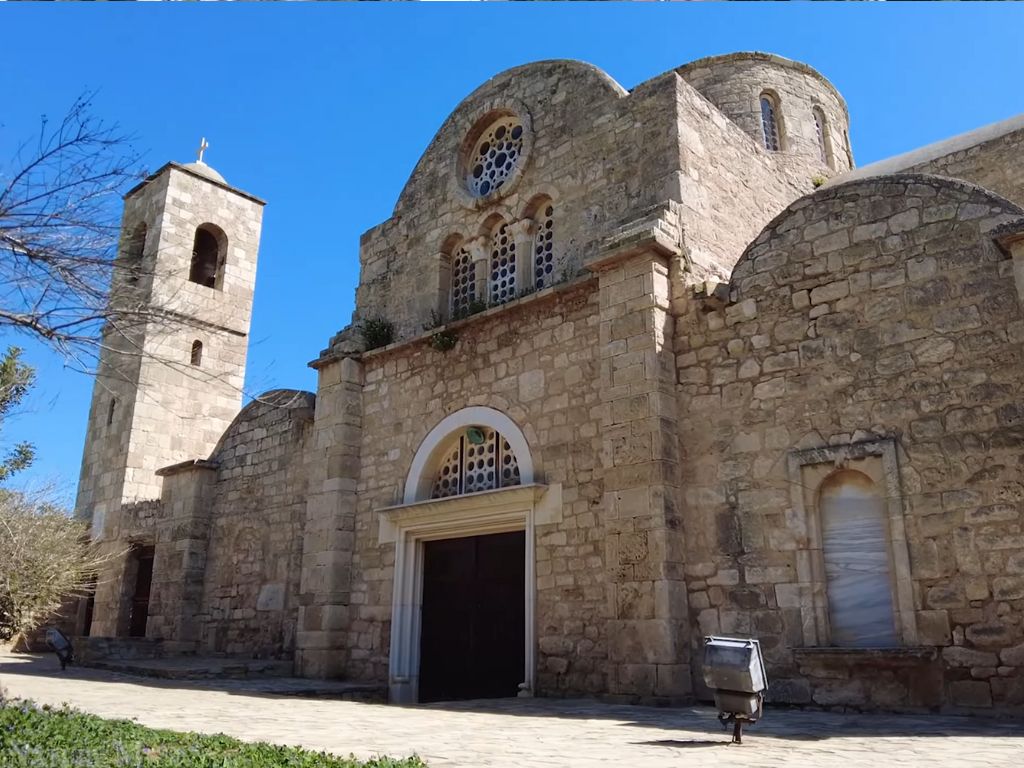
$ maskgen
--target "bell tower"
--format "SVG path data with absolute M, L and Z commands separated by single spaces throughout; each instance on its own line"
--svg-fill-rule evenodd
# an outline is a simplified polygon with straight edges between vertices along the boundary
M 230 185 L 220 174 L 203 161 L 206 140 L 202 140 L 197 161 L 188 164 L 168 163 L 125 195 L 120 248 L 111 287 L 111 307 L 126 307 L 108 321 L 91 404 L 75 513 L 91 521 L 93 537 L 112 541 L 121 535 L 121 505 L 160 498 L 161 480 L 154 471 L 171 464 L 208 455 L 240 409 L 264 201 Z

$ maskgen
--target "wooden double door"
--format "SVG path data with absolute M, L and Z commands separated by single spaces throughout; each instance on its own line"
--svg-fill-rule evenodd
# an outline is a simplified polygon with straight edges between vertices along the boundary
M 516 532 L 423 542 L 423 585 L 420 650 L 419 700 L 423 702 L 515 696 L 525 676 L 525 532 Z

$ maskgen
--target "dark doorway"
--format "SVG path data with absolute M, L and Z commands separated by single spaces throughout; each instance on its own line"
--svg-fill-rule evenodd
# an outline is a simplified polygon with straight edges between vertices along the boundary
M 148 614 L 153 572 L 154 546 L 138 546 L 133 548 L 132 553 L 137 565 L 135 585 L 132 597 L 129 622 L 129 637 L 145 637 Z
M 97 577 L 94 576 L 89 579 L 86 589 L 86 595 L 82 613 L 82 623 L 81 630 L 79 634 L 86 637 L 90 636 L 95 606 L 95 596 L 97 585 Z
M 515 696 L 524 678 L 525 656 L 525 532 L 518 532 L 425 542 L 420 654 L 419 698 L 420 702 Z

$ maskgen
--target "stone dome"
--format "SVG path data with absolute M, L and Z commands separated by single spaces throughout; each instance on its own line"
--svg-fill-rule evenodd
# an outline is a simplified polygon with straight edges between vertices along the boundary
M 204 177 L 219 183 L 225 184 L 227 183 L 223 176 L 209 165 L 201 161 L 197 161 L 183 165 L 184 168 Z

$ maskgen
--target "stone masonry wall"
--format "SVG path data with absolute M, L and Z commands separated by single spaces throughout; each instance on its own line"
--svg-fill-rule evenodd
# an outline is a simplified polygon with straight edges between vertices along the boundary
M 360 680 L 387 681 L 395 546 L 378 544 L 378 517 L 374 510 L 401 502 L 406 474 L 416 450 L 429 430 L 447 414 L 471 405 L 487 405 L 508 415 L 521 428 L 530 444 L 538 482 L 562 485 L 562 523 L 536 527 L 538 688 L 548 695 L 606 692 L 608 594 L 604 574 L 605 530 L 601 510 L 601 408 L 598 395 L 598 322 L 596 285 L 590 280 L 557 293 L 550 291 L 521 299 L 519 304 L 491 310 L 458 328 L 458 346 L 444 354 L 421 342 L 364 356 L 363 433 L 352 573 L 347 676 Z
M 556 269 L 552 283 L 571 278 L 611 231 L 672 200 L 682 205 L 689 256 L 701 274 L 724 278 L 742 250 L 766 222 L 794 198 L 811 190 L 812 177 L 832 173 L 793 136 L 793 151 L 770 153 L 673 71 L 643 83 L 628 94 L 597 68 L 577 62 L 556 61 L 526 65 L 501 74 L 469 96 L 443 125 L 412 174 L 390 220 L 366 232 L 361 243 L 361 273 L 356 318 L 382 317 L 396 324 L 399 338 L 417 334 L 435 313 L 444 316 L 448 308 L 450 243 L 482 233 L 495 213 L 512 222 L 530 215 L 530 201 L 543 194 L 554 200 Z M 502 197 L 483 206 L 464 191 L 458 160 L 470 133 L 495 110 L 508 108 L 529 117 L 530 146 L 524 157 L 522 173 L 509 182 Z M 813 100 L 845 127 L 845 108 L 829 86 L 803 69 L 772 65 L 770 82 Z
M 829 81 L 807 65 L 770 54 L 758 53 L 734 53 L 697 60 L 678 68 L 677 72 L 731 120 L 760 147 L 764 146 L 760 98 L 767 91 L 777 102 L 776 118 L 782 144 L 782 152 L 778 153 L 784 164 L 796 160 L 801 167 L 810 163 L 825 177 L 854 167 L 848 138 L 849 119 L 845 102 Z M 821 151 L 813 111 L 817 106 L 825 117 L 824 133 L 827 163 L 821 162 Z
M 1020 205 L 1024 205 L 1024 163 L 1020 162 L 1024 154 L 1024 130 L 1017 130 L 997 138 L 945 156 L 907 168 L 907 172 L 933 174 L 963 179 L 987 188 Z
M 173 315 L 169 321 L 139 323 L 123 334 L 110 325 L 93 394 L 75 513 L 92 521 L 94 536 L 107 538 L 106 547 L 117 548 L 124 538 L 118 513 L 123 503 L 161 498 L 162 481 L 155 471 L 177 462 L 208 456 L 240 407 L 263 202 L 170 163 L 126 196 L 122 232 L 133 234 L 142 223 L 147 226 L 137 285 L 131 287 L 116 275 L 114 302 L 124 299 L 149 305 Z M 196 227 L 208 223 L 217 225 L 226 235 L 221 286 L 215 290 L 187 280 Z M 97 592 L 94 625 L 98 636 L 117 633 L 124 587 L 113 572 L 102 575 Z M 203 343 L 201 365 L 190 363 L 193 341 Z
M 148 323 L 127 340 L 109 331 L 110 352 L 104 354 L 93 396 L 76 511 L 90 518 L 95 510 L 110 515 L 125 501 L 160 498 L 160 484 L 154 470 L 182 460 L 208 455 L 240 407 L 262 211 L 262 203 L 171 165 L 127 196 L 121 229 L 128 234 L 142 223 L 148 226 L 136 299 L 177 312 L 183 320 L 166 324 Z M 227 234 L 227 251 L 222 290 L 208 288 L 187 281 L 195 228 L 202 223 L 215 223 Z M 202 366 L 190 366 L 191 346 L 196 339 L 204 343 Z
M 678 204 L 688 264 L 686 280 L 692 283 L 710 278 L 725 281 L 745 248 L 771 219 L 793 200 L 813 190 L 811 178 L 821 170 L 819 164 L 767 151 L 738 127 L 685 81 L 672 73 L 676 86 L 676 104 L 681 162 Z
M 561 282 L 579 273 L 583 260 L 610 227 L 635 215 L 635 211 L 677 196 L 674 192 L 679 165 L 673 106 L 675 86 L 670 78 L 654 82 L 629 93 L 594 66 L 572 61 L 550 61 L 521 66 L 496 76 L 467 97 L 444 123 L 418 163 L 398 201 L 392 218 L 364 234 L 360 247 L 361 271 L 356 314 L 360 319 L 380 315 L 396 323 L 401 337 L 417 334 L 433 312 L 447 313 L 448 275 L 442 254 L 452 236 L 474 237 L 495 212 L 514 222 L 527 214 L 529 202 L 541 193 L 554 199 L 556 280 Z M 472 129 L 497 109 L 513 109 L 529 118 L 531 147 L 524 158 L 522 174 L 500 199 L 480 210 L 464 191 L 458 163 L 462 146 Z
M 240 414 L 211 457 L 219 464 L 212 498 L 209 549 L 206 561 L 201 614 L 196 618 L 201 627 L 200 650 L 206 652 L 289 658 L 294 651 L 307 479 L 305 466 L 314 402 L 313 393 L 279 390 L 263 394 Z
M 686 572 L 693 620 L 703 634 L 750 634 L 762 638 L 775 700 L 876 707 L 1024 707 L 1024 427 L 1020 383 L 1024 376 L 1024 312 L 1013 282 L 1011 263 L 986 233 L 1021 210 L 971 185 L 925 176 L 893 176 L 835 186 L 793 203 L 751 246 L 733 272 L 731 301 L 725 308 L 696 301 L 677 324 L 682 479 L 688 547 Z M 819 449 L 849 456 L 880 439 L 895 445 L 897 462 L 886 471 L 896 483 L 892 495 L 906 539 L 890 546 L 909 552 L 909 575 L 896 573 L 910 601 L 908 639 L 927 650 L 919 653 L 797 651 L 815 634 L 814 602 L 827 592 L 819 569 L 820 555 L 796 506 L 805 492 L 792 468 L 798 450 Z

